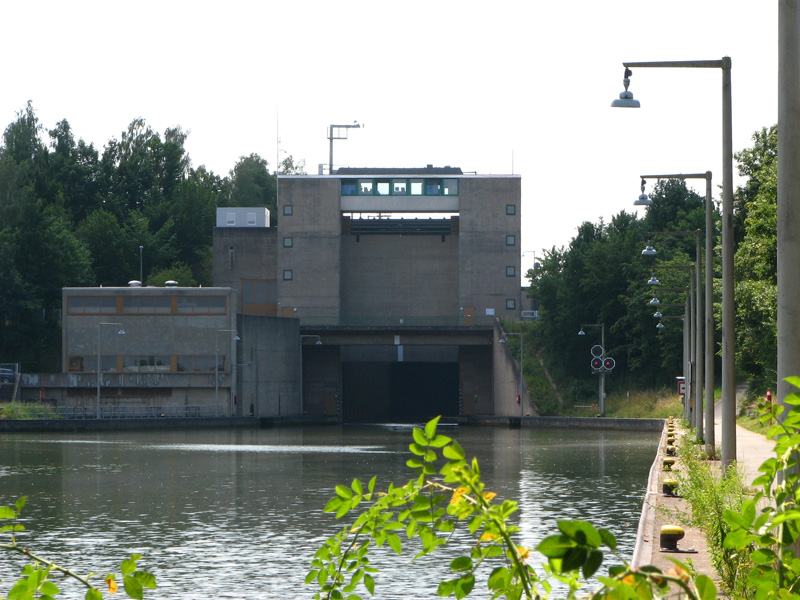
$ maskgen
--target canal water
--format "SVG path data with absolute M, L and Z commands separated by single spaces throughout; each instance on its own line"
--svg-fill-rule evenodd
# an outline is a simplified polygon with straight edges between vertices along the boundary
M 24 544 L 80 572 L 95 571 L 101 576 L 119 568 L 119 561 L 134 552 L 144 556 L 139 565 L 156 573 L 159 588 L 145 597 L 174 600 L 312 598 L 315 589 L 303 583 L 315 550 L 343 524 L 322 511 L 337 484 L 378 476 L 379 489 L 392 481 L 407 481 L 412 475 L 406 466 L 411 429 L 400 425 L 290 428 L 265 430 L 233 429 L 83 433 L 3 434 L 0 438 L 0 505 L 12 504 L 21 495 L 29 496 L 24 512 Z M 460 441 L 468 455 L 477 457 L 487 489 L 521 504 L 515 520 L 522 529 L 519 542 L 528 548 L 556 530 L 556 520 L 580 518 L 611 530 L 617 537 L 623 556 L 630 559 L 650 466 L 657 450 L 658 433 L 646 432 L 485 427 L 453 427 L 440 430 Z M 376 577 L 376 599 L 436 598 L 437 581 L 449 577 L 446 560 L 427 557 L 412 563 L 413 550 L 398 558 L 386 547 L 375 552 L 373 562 L 382 569 Z M 0 556 L 0 595 L 7 592 L 22 563 Z M 488 598 L 483 577 L 471 597 Z M 66 597 L 83 597 L 76 588 Z

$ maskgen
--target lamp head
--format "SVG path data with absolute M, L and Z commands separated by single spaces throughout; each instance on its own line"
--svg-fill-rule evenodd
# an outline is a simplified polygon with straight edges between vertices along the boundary
M 658 324 L 656 326 L 657 329 L 660 330 L 664 328 L 663 322 L 659 320 Z
M 651 240 L 648 240 L 648 242 L 646 248 L 641 252 L 642 256 L 655 256 L 657 255 L 657 251 L 655 250 L 651 244 Z
M 586 335 L 584 330 L 582 326 L 580 329 L 580 330 L 577 335 L 581 336 L 585 336 Z
M 661 285 L 660 284 L 660 282 L 656 277 L 654 272 L 651 277 L 648 281 L 647 284 L 653 286 Z
M 649 303 L 650 306 L 656 306 L 656 307 L 660 305 L 660 302 L 655 295 Z
M 630 77 L 632 73 L 630 69 L 626 68 L 624 74 L 623 82 L 625 90 L 619 94 L 619 98 L 614 100 L 611 104 L 612 107 L 635 108 L 640 108 L 640 102 L 634 99 L 632 93 L 628 91 L 628 89 L 630 82 Z

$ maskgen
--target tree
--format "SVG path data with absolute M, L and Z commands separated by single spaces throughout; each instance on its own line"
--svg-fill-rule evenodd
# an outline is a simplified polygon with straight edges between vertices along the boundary
M 230 192 L 229 205 L 243 207 L 268 207 L 272 216 L 277 214 L 276 178 L 268 172 L 268 162 L 256 153 L 252 153 L 248 156 L 241 157 L 230 173 Z
M 738 188 L 736 194 L 739 241 L 734 260 L 736 288 L 736 334 L 737 366 L 750 374 L 750 393 L 759 394 L 776 387 L 777 383 L 777 126 L 753 134 L 754 146 L 736 154 L 740 174 L 749 177 L 744 185 Z

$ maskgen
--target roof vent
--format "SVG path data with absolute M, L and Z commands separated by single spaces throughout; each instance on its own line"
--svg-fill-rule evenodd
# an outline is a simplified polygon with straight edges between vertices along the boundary
M 431 169 L 433 168 L 433 164 L 427 164 L 426 167 L 427 169 Z
M 131 287 L 142 287 L 142 285 L 141 281 L 136 280 L 132 280 L 128 282 L 128 286 Z
M 165 286 L 168 287 L 176 287 L 178 286 L 178 282 L 174 280 L 169 280 L 165 282 Z

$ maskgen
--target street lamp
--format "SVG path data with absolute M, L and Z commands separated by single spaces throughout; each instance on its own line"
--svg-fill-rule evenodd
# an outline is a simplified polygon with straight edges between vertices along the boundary
M 638 101 L 633 100 L 633 94 L 627 91 L 630 81 L 631 67 L 654 68 L 719 68 L 722 72 L 722 137 L 723 191 L 722 224 L 722 414 L 721 420 L 723 473 L 732 462 L 736 460 L 736 407 L 735 384 L 735 340 L 734 279 L 733 265 L 734 255 L 733 196 L 732 104 L 731 97 L 731 57 L 724 57 L 720 60 L 691 61 L 635 62 L 624 62 L 625 72 L 624 78 L 625 92 L 620 95 L 620 99 L 613 102 L 611 106 L 638 107 Z M 792 27 L 796 27 L 796 22 L 793 22 Z
M 507 336 L 519 336 L 520 340 L 520 351 L 519 374 L 519 396 L 520 414 L 520 418 L 522 421 L 523 413 L 523 381 L 524 377 L 523 372 L 523 333 L 507 332 L 500 339 L 499 343 L 506 344 Z
M 218 329 L 215 333 L 215 362 L 214 366 L 215 378 L 215 415 L 219 418 L 219 398 L 218 394 L 219 390 L 219 359 L 218 355 L 219 351 L 218 336 L 219 333 L 236 333 L 236 329 Z M 240 341 L 241 338 L 237 335 L 235 335 L 232 340 L 230 346 L 230 354 L 232 354 L 233 343 Z
M 696 365 L 696 378 L 691 378 L 691 391 L 695 399 L 695 404 L 697 411 L 695 415 L 697 435 L 698 440 L 704 440 L 703 409 L 703 389 L 704 371 L 707 367 L 708 361 L 713 361 L 713 354 L 710 358 L 707 353 L 704 361 L 703 352 L 703 331 L 700 325 L 702 310 L 702 295 L 699 263 L 684 265 L 655 265 L 652 269 L 680 269 L 695 270 L 694 279 L 690 279 L 691 294 L 695 298 L 694 305 L 694 314 L 690 316 L 691 328 L 691 338 L 692 342 L 690 354 L 692 358 L 691 362 Z M 713 420 L 713 407 L 712 409 L 712 420 L 710 424 L 706 422 L 706 432 L 714 427 Z M 712 379 L 711 402 L 713 406 L 713 381 Z M 704 382 L 708 383 L 707 375 Z M 706 306 L 706 316 L 709 310 Z M 709 411 L 706 407 L 706 417 Z M 713 452 L 713 442 L 710 448 Z
M 360 128 L 363 126 L 355 122 L 352 124 L 339 125 L 331 124 L 328 129 L 329 151 L 329 175 L 333 175 L 333 141 L 335 140 L 348 139 L 348 129 Z
M 98 323 L 97 336 L 97 379 L 96 402 L 96 418 L 101 419 L 101 372 L 102 374 L 101 365 L 101 330 L 103 325 L 110 325 L 119 326 L 118 335 L 125 335 L 125 332 L 122 328 L 122 324 L 114 322 L 104 323 L 106 322 Z
M 704 173 L 653 175 L 641 175 L 643 192 L 646 179 L 705 179 L 706 183 L 705 208 L 705 313 L 704 334 L 705 354 L 704 358 L 705 416 L 705 441 L 707 456 L 712 457 L 715 450 L 715 430 L 714 421 L 715 417 L 714 378 L 714 334 L 715 336 L 713 305 L 713 253 L 714 239 L 712 193 L 712 174 L 710 170 Z M 698 346 L 698 357 L 702 356 Z
M 599 402 L 598 408 L 600 417 L 605 417 L 605 368 L 602 368 L 599 372 L 599 392 L 598 390 Z M 604 361 L 606 355 L 605 336 L 605 327 L 603 322 L 598 324 L 582 324 L 578 333 L 579 336 L 585 336 L 586 334 L 584 330 L 585 327 L 601 327 L 601 356 L 595 356 Z
M 709 384 L 708 377 L 703 375 L 707 363 L 713 364 L 713 352 L 709 357 L 708 340 L 705 345 L 705 358 L 703 351 L 703 331 L 699 325 L 702 320 L 703 306 L 701 275 L 701 251 L 700 238 L 702 234 L 699 229 L 692 231 L 653 232 L 648 233 L 649 238 L 659 235 L 686 237 L 695 237 L 695 245 L 696 261 L 694 266 L 680 266 L 676 267 L 664 266 L 658 266 L 653 268 L 696 268 L 695 277 L 693 281 L 694 292 L 696 296 L 694 303 L 694 314 L 690 316 L 692 327 L 692 339 L 694 343 L 691 348 L 691 354 L 696 358 L 692 362 L 696 364 L 697 370 L 697 384 L 693 378 L 690 383 L 690 390 L 695 398 L 695 403 L 698 408 L 695 414 L 698 440 L 704 440 L 704 431 L 702 418 L 703 394 L 702 383 L 704 379 L 707 387 Z M 706 388 L 706 396 L 711 395 L 712 410 L 710 425 L 707 420 L 707 429 L 713 430 L 713 377 L 710 389 Z M 709 316 L 711 307 L 707 303 L 705 314 L 707 336 L 709 327 L 708 321 L 712 318 L 712 337 L 713 335 L 713 316 Z M 707 285 L 706 301 L 708 302 L 708 287 Z M 713 440 L 710 446 L 713 453 Z M 653 250 L 653 256 L 657 252 Z

